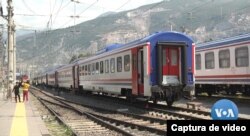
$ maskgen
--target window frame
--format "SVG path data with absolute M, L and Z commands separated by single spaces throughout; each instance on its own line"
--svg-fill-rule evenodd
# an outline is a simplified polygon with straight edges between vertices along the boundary
M 111 73 L 115 73 L 115 58 L 111 58 L 110 61 L 110 71 Z
M 85 66 L 85 71 L 84 75 L 88 75 L 88 69 L 86 64 Z
M 109 73 L 109 59 L 106 59 L 105 62 L 105 73 Z
M 123 60 L 124 64 L 124 70 L 125 72 L 129 72 L 130 70 L 130 64 L 131 66 L 130 61 L 130 55 L 128 54 L 129 55 L 124 55 L 124 62 Z M 128 63 L 125 62 L 127 62 L 127 61 L 128 59 Z M 126 58 L 127 57 L 129 58 Z M 128 67 L 127 65 L 128 64 Z
M 202 69 L 201 60 L 201 54 L 199 53 L 200 54 L 195 54 L 195 60 L 196 70 L 201 70 Z M 197 62 L 198 58 L 197 60 L 198 56 L 197 58 L 198 55 L 200 59 L 199 60 L 199 66 L 201 67 L 197 67 L 198 65 L 197 66 L 198 63 Z
M 230 50 L 228 49 L 222 49 L 224 50 L 219 50 L 218 54 L 219 64 L 219 68 L 229 68 L 230 66 Z M 227 52 L 229 55 L 229 57 L 227 58 L 221 58 L 221 53 L 223 52 Z M 228 65 L 226 67 L 222 66 L 221 62 L 222 63 L 221 61 L 223 60 L 227 60 L 228 64 L 227 62 Z
M 117 65 L 115 66 L 117 66 L 116 70 L 118 71 L 116 72 L 122 72 L 122 56 L 120 56 L 116 58 Z
M 99 62 L 96 62 L 95 65 L 95 74 L 99 74 Z
M 241 47 L 235 48 L 235 66 L 238 67 L 248 67 L 249 65 L 249 51 L 248 46 L 245 46 Z M 236 51 L 237 52 L 239 50 L 242 49 L 243 51 L 246 50 L 247 51 L 247 55 L 246 56 L 242 56 L 238 57 L 240 56 L 237 57 Z M 243 59 L 244 58 L 248 60 L 244 62 L 248 62 L 246 63 L 241 63 L 241 65 L 238 65 L 237 61 L 238 63 L 237 58 L 240 58 Z M 243 65 L 244 64 L 246 65 Z
M 215 63 L 214 52 L 206 52 L 205 55 L 205 69 L 214 69 L 215 67 Z M 207 56 L 209 54 L 213 54 L 213 59 L 208 61 L 211 63 L 210 61 L 214 62 L 211 64 L 214 64 L 210 67 L 207 66 L 210 66 L 206 63 L 208 63 Z
M 104 65 L 103 61 L 100 61 L 100 74 L 103 74 L 104 72 L 104 66 L 103 63 Z
M 88 75 L 91 75 L 91 64 L 88 64 Z

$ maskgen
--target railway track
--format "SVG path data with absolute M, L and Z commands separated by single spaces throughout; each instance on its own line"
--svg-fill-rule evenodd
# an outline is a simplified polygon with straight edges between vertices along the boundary
M 107 123 L 103 122 L 91 115 L 86 113 L 81 112 L 71 107 L 44 99 L 40 98 L 41 102 L 48 107 L 50 111 L 51 111 L 69 128 L 73 131 L 74 135 L 80 136 L 81 135 L 110 135 L 114 136 L 121 135 L 129 135 L 128 133 L 122 132 L 118 133 L 112 130 L 114 129 L 119 132 L 123 130 L 119 130 L 113 126 L 108 126 Z
M 210 111 L 198 110 L 190 109 L 182 107 L 179 107 L 175 106 L 169 107 L 166 105 L 159 104 L 155 104 L 148 102 L 147 103 L 149 108 L 145 108 L 145 102 L 144 104 L 140 104 L 136 103 L 132 105 L 138 108 L 144 109 L 146 110 L 151 114 L 158 117 L 163 117 L 167 119 L 171 119 L 175 120 L 186 119 L 205 120 L 211 120 L 211 115 Z M 120 103 L 124 104 L 131 105 L 129 102 L 124 99 L 119 99 L 121 98 L 107 96 L 103 97 L 103 96 L 101 97 L 97 95 L 93 96 L 98 98 L 99 99 L 115 101 L 117 102 L 115 103 Z M 239 115 L 238 120 L 250 120 L 250 118 L 245 116 L 240 116 Z
M 170 120 L 185 120 L 189 119 L 202 120 L 211 120 L 210 113 L 210 111 L 206 110 L 198 110 L 190 109 L 182 107 L 176 106 L 171 107 L 167 107 L 166 105 L 159 104 L 155 104 L 148 102 L 149 108 L 145 108 L 145 103 L 134 103 L 132 104 L 127 101 L 127 100 L 115 97 L 107 96 L 91 95 L 86 96 L 91 98 L 106 102 L 109 101 L 112 103 L 120 104 L 122 105 L 126 105 L 129 107 L 133 107 L 139 110 L 146 111 L 148 112 L 143 115 L 146 116 L 154 117 L 158 118 Z M 239 115 L 239 120 L 249 120 L 250 118 L 247 116 L 243 115 Z M 76 100 L 72 100 L 70 101 L 75 101 Z M 70 100 L 70 98 L 66 98 L 68 99 Z M 129 111 L 128 111 L 126 112 L 131 112 Z
M 242 96 L 234 96 L 228 95 L 221 94 L 217 95 L 213 95 L 211 96 L 205 95 L 198 95 L 197 98 L 203 100 L 201 99 L 208 98 L 216 100 L 223 99 L 227 99 L 231 100 L 235 102 L 250 103 L 250 97 Z
M 116 103 L 120 103 L 126 105 L 135 107 L 142 110 L 147 111 L 148 115 L 145 116 L 153 116 L 159 118 L 164 118 L 168 120 L 193 120 L 191 119 L 198 120 L 211 120 L 210 113 L 210 112 L 198 110 L 189 109 L 180 107 L 168 107 L 167 105 L 155 104 L 149 102 L 145 103 L 146 102 L 140 102 L 132 104 L 127 101 L 128 100 L 118 98 L 116 97 L 108 97 L 110 96 L 101 97 L 97 95 L 96 95 L 93 97 L 100 99 L 104 100 L 102 101 L 108 101 L 106 100 L 112 101 Z M 148 104 L 148 106 L 145 105 Z
M 103 97 L 95 96 L 92 98 L 98 98 L 99 100 L 102 99 L 103 101 L 107 101 L 107 100 L 111 101 L 111 103 L 120 103 L 124 105 L 136 107 L 134 108 L 139 109 L 142 111 L 144 111 L 144 113 L 143 115 L 145 116 L 162 119 L 169 120 L 188 120 L 192 119 L 205 120 L 211 119 L 210 114 L 205 113 L 205 112 L 193 110 L 176 108 L 170 108 L 166 106 L 159 106 L 152 104 L 149 103 L 149 107 L 152 107 L 150 108 L 146 108 L 145 109 L 144 104 L 140 104 L 136 103 L 132 105 L 125 100 L 124 99 L 120 99 L 116 97 Z M 133 110 L 132 112 L 128 110 L 123 112 L 128 114 L 130 113 L 133 114 Z M 73 102 L 73 100 L 69 101 L 72 102 Z M 80 103 L 78 102 L 78 104 L 82 104 Z M 83 105 L 86 106 L 88 105 Z M 146 110 L 146 114 L 145 112 Z
M 116 127 L 116 129 L 119 129 L 125 131 L 123 134 L 126 132 L 127 134 L 125 135 L 165 135 L 166 133 L 166 120 L 164 119 L 152 118 L 146 116 L 142 116 L 134 114 L 130 114 L 116 111 L 112 111 L 98 108 L 95 107 L 85 106 L 71 102 L 56 98 L 51 97 L 53 96 L 48 96 L 48 94 L 44 95 L 39 97 L 43 97 L 47 96 L 47 98 L 40 98 L 42 101 L 46 101 L 46 103 L 57 105 L 57 107 L 53 107 L 59 110 L 58 106 L 65 108 L 67 107 L 72 110 L 79 113 L 89 117 L 90 116 L 95 118 L 104 122 L 110 126 Z M 76 124 L 71 122 L 70 122 L 68 126 L 74 130 L 74 131 L 78 130 L 82 130 L 82 128 L 77 128 L 77 129 L 72 126 L 72 124 Z M 60 115 L 62 115 L 71 116 L 66 114 L 67 112 L 65 113 L 60 113 Z M 73 126 L 81 126 L 77 124 Z M 84 124 L 80 125 L 84 127 Z M 91 127 L 94 128 L 96 127 Z M 82 133 L 84 132 L 79 132 Z M 67 124 L 67 120 L 66 123 Z

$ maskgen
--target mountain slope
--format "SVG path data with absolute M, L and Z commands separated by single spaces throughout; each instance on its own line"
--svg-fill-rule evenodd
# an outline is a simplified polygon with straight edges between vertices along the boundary
M 133 10 L 116 13 L 109 13 L 92 20 L 84 22 L 73 27 L 69 27 L 64 29 L 60 29 L 37 33 L 36 38 L 36 43 L 34 43 L 34 35 L 28 36 L 17 41 L 18 61 L 22 63 L 22 65 L 32 64 L 39 65 L 38 70 L 46 68 L 60 64 L 64 64 L 68 63 L 72 56 L 82 54 L 93 53 L 111 43 L 125 43 L 137 39 L 154 32 L 159 31 L 168 31 L 172 30 L 177 31 L 184 32 L 193 37 L 196 42 L 202 42 L 249 32 L 250 18 L 250 1 L 246 0 L 237 1 L 235 0 L 222 0 L 218 1 L 210 0 L 171 0 L 149 5 L 143 6 Z

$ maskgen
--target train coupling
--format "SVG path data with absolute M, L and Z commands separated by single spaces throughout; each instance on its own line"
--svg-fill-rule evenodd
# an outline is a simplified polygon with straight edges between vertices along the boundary
M 196 99 L 195 94 L 195 85 L 186 85 L 183 89 L 183 97 L 187 99 L 191 100 L 191 101 Z

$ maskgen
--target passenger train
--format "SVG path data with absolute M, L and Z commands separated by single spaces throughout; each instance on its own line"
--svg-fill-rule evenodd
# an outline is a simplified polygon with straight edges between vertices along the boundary
M 215 93 L 219 93 L 224 90 L 228 94 L 235 94 L 238 92 L 244 93 L 250 95 L 250 65 L 249 67 L 250 61 L 249 57 L 250 47 L 250 34 L 246 34 L 242 35 L 215 41 L 201 44 L 197 44 L 195 57 L 196 59 L 196 73 L 195 77 L 196 81 L 196 85 L 195 89 L 196 93 L 207 92 L 209 96 Z
M 125 44 L 113 44 L 108 46 L 93 56 L 86 59 L 78 60 L 72 63 L 55 69 L 33 79 L 38 83 L 41 84 L 43 83 L 50 86 L 72 90 L 79 93 L 86 92 L 96 92 L 104 94 L 112 94 L 121 96 L 125 96 L 129 99 L 140 98 L 144 98 L 147 100 L 152 100 L 155 102 L 162 100 L 166 101 L 169 106 L 175 101 L 182 96 L 183 92 L 187 92 L 189 94 L 194 95 L 194 77 L 195 67 L 194 63 L 195 51 L 195 44 L 191 38 L 181 33 L 175 32 L 157 32 L 141 39 Z

